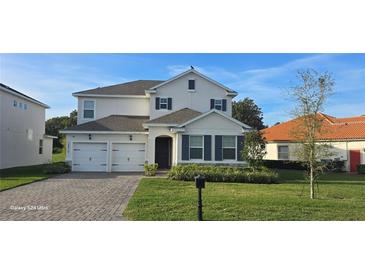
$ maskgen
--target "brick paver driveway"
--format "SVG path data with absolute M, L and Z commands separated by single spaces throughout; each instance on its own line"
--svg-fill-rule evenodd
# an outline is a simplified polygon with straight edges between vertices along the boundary
M 106 173 L 70 173 L 61 175 L 42 181 L 37 182 L 0 192 L 0 220 L 124 220 L 122 213 L 126 206 L 129 199 L 134 192 L 142 175 L 134 174 Z

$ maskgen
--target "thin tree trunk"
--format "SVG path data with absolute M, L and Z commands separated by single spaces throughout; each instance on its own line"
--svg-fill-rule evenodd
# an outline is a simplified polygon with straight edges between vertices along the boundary
M 310 166 L 310 198 L 313 199 L 314 199 L 314 179 L 313 172 L 313 168 L 314 167 Z

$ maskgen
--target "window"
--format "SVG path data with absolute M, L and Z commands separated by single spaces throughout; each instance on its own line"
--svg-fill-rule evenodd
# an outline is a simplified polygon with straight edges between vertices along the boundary
M 13 106 L 16 107 L 17 107 L 17 101 L 15 99 L 13 102 Z
M 195 90 L 195 80 L 194 79 L 190 79 L 189 81 L 188 79 L 188 90 Z
M 160 109 L 167 109 L 168 101 L 168 99 L 166 98 L 160 98 Z
M 19 108 L 23 108 L 23 106 L 22 102 L 19 102 Z
M 278 159 L 281 160 L 288 160 L 289 158 L 289 149 L 287 145 L 283 146 L 278 146 Z
M 215 109 L 220 110 L 222 110 L 222 100 L 220 99 L 217 100 L 216 99 L 214 103 Z
M 24 110 L 27 110 L 27 105 L 28 104 L 24 103 Z
M 43 141 L 41 138 L 39 141 L 39 154 L 43 154 Z
M 190 159 L 203 159 L 203 136 L 190 136 L 190 143 L 189 141 L 190 147 Z
M 94 119 L 95 111 L 95 101 L 86 100 L 82 103 L 84 104 L 83 117 L 86 119 Z
M 223 136 L 222 139 L 223 158 L 223 160 L 235 160 L 236 158 L 236 137 L 234 136 Z

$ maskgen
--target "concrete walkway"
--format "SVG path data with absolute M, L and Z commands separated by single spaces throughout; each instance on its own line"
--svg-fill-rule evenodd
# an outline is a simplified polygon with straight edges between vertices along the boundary
M 112 173 L 70 173 L 61 175 L 42 181 L 37 182 L 0 192 L 0 220 L 10 220 L 33 221 L 44 220 L 49 221 L 53 220 L 62 221 L 110 220 L 125 220 L 122 214 L 127 205 L 128 201 L 133 194 L 137 186 L 142 175 L 138 174 Z

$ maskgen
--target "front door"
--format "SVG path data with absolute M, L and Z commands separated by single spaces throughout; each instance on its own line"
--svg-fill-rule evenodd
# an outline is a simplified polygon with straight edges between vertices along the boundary
M 155 163 L 157 163 L 159 169 L 167 169 L 171 167 L 171 147 L 172 141 L 171 137 L 157 137 L 155 143 Z
M 350 171 L 352 172 L 356 172 L 357 170 L 357 166 L 361 163 L 360 160 L 360 150 L 350 150 Z

